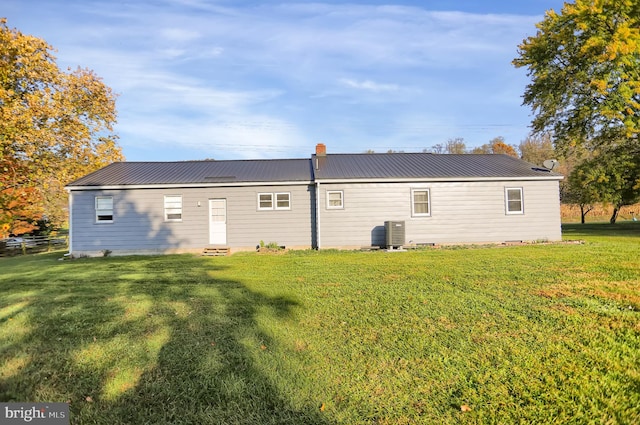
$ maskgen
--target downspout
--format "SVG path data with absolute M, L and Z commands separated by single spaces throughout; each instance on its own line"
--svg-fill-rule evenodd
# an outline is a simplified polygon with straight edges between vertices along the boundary
M 326 157 L 326 147 L 323 143 L 316 144 L 316 151 L 315 155 L 312 155 L 311 162 L 312 160 L 311 167 L 313 181 L 315 182 L 315 207 L 316 217 L 315 221 L 316 239 L 316 249 L 321 250 L 321 217 L 320 186 L 321 184 L 317 177 L 320 165 L 320 161 L 318 157 L 321 156 Z
M 321 238 L 320 233 L 321 229 L 320 212 L 320 182 L 316 180 L 316 249 L 320 251 L 321 243 Z
M 72 234 L 73 228 L 72 224 L 73 220 L 73 192 L 69 189 L 67 189 L 68 193 L 68 225 L 69 229 L 68 240 L 68 253 L 64 256 L 71 256 L 73 251 L 72 248 L 72 241 L 73 239 Z

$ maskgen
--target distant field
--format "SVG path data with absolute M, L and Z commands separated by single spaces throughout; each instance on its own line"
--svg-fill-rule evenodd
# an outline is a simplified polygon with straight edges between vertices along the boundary
M 60 261 L 61 252 L 0 259 L 0 401 L 45 401 L 70 402 L 73 424 L 313 424 L 640 423 L 640 222 L 615 225 L 564 225 L 565 239 L 585 242 L 498 247 L 453 247 L 407 252 L 376 252 L 300 251 L 277 255 L 242 253 L 227 257 L 168 256 L 88 258 Z
M 593 207 L 595 208 L 586 215 L 586 223 L 603 222 L 608 222 L 613 212 L 613 207 L 610 205 L 604 205 L 600 204 Z M 581 216 L 579 205 L 567 204 L 561 204 L 561 218 L 564 223 L 580 222 Z M 622 207 L 621 211 L 619 214 L 619 221 L 630 221 L 634 216 L 640 221 L 640 203 L 634 205 Z

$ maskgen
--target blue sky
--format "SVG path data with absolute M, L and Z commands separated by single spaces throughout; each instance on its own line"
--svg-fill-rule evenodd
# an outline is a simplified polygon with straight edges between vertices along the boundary
M 468 147 L 479 146 L 500 135 L 515 146 L 528 135 L 532 112 L 520 103 L 528 78 L 524 69 L 515 69 L 510 63 L 517 54 L 517 44 L 536 32 L 535 25 L 549 8 L 560 12 L 562 0 L 426 1 L 380 0 L 342 2 L 333 0 L 322 1 L 142 0 L 4 0 L 0 16 L 6 16 L 9 26 L 42 38 L 55 47 L 60 67 L 84 67 L 94 70 L 117 94 L 118 123 L 115 129 L 127 160 L 146 161 L 201 159 L 289 158 L 310 156 L 318 142 L 326 143 L 329 153 L 385 152 L 390 149 L 416 153 L 453 138 L 463 138 Z

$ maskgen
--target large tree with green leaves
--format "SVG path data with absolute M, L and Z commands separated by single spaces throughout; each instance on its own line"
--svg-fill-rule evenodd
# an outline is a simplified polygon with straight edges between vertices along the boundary
M 590 152 L 589 160 L 573 170 L 568 187 L 583 205 L 597 201 L 611 202 L 615 208 L 610 222 L 615 222 L 620 207 L 634 200 L 640 192 L 640 57 L 640 3 L 636 0 L 576 0 L 572 3 L 566 2 L 560 14 L 551 9 L 537 26 L 537 34 L 524 40 L 519 47 L 519 56 L 513 62 L 516 67 L 526 67 L 531 80 L 524 93 L 524 103 L 532 108 L 534 115 L 532 127 L 535 134 L 551 133 L 558 153 L 565 157 L 571 157 L 582 151 Z
M 613 205 L 613 212 L 609 222 L 614 224 L 622 207 L 640 202 L 640 155 L 632 155 L 625 149 L 621 149 L 603 160 L 603 156 L 597 153 L 593 156 L 585 160 L 572 171 L 569 178 L 572 194 L 578 198 L 576 202 L 581 206 L 600 202 Z M 583 222 L 585 213 L 583 209 Z
M 91 70 L 81 69 L 63 71 L 57 66 L 52 47 L 43 40 L 8 27 L 6 19 L 0 20 L 0 234 L 24 232 L 33 227 L 33 223 L 45 216 L 58 223 L 64 220 L 63 208 L 65 195 L 63 188 L 69 181 L 114 161 L 124 159 L 112 128 L 116 120 L 115 95 Z
M 527 68 L 531 81 L 524 92 L 524 103 L 532 108 L 535 116 L 532 125 L 535 133 L 551 132 L 557 148 L 564 150 L 583 143 L 590 148 L 607 149 L 627 145 L 630 152 L 638 152 L 638 137 L 640 130 L 640 3 L 636 0 L 577 0 L 573 3 L 565 3 L 560 14 L 549 10 L 543 21 L 537 24 L 537 34 L 524 40 L 519 47 L 519 56 L 513 62 L 515 66 Z

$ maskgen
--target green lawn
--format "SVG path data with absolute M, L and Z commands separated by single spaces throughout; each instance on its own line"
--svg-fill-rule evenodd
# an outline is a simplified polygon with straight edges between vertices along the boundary
M 611 225 L 565 225 L 565 239 L 582 239 L 586 243 L 490 247 L 454 247 L 399 253 L 374 252 L 302 251 L 276 255 L 248 253 L 216 258 L 184 256 L 88 258 L 62 261 L 59 253 L 0 259 L 0 401 L 69 401 L 73 424 L 303 424 L 640 423 L 640 222 Z

